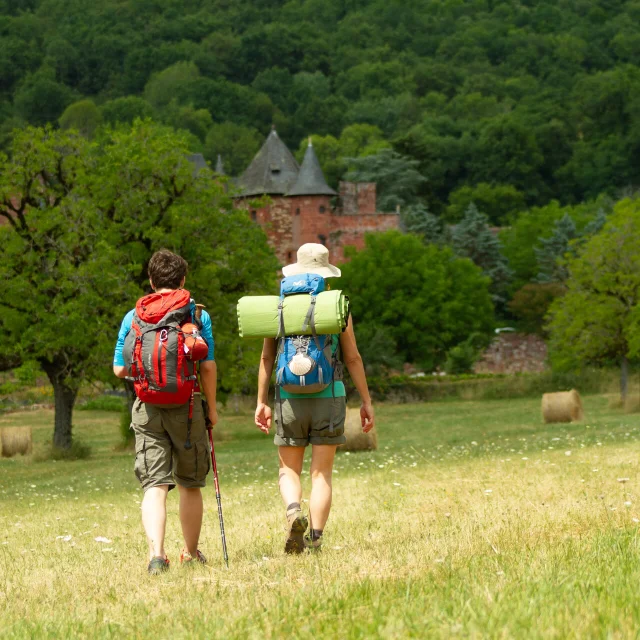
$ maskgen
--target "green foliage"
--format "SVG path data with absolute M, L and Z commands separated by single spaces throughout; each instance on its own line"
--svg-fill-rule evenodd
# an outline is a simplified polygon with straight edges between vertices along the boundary
M 383 375 L 390 370 L 402 368 L 403 362 L 397 351 L 397 343 L 391 331 L 386 327 L 372 323 L 368 324 L 364 323 L 358 326 L 358 347 L 363 359 L 368 375 Z
M 0 352 L 39 361 L 56 390 L 56 404 L 72 404 L 81 381 L 109 377 L 114 338 L 123 315 L 147 289 L 146 265 L 153 251 L 165 246 L 181 254 L 190 264 L 188 288 L 212 312 L 214 333 L 226 337 L 217 343 L 216 358 L 221 365 L 220 383 L 223 390 L 233 388 L 233 371 L 250 366 L 235 330 L 235 303 L 244 291 L 261 291 L 269 286 L 278 265 L 261 229 L 250 223 L 246 212 L 235 210 L 223 187 L 205 170 L 195 176 L 188 160 L 186 139 L 163 127 L 137 121 L 132 128 L 105 132 L 95 144 L 69 132 L 35 129 L 24 130 L 14 140 L 11 159 L 0 158 L 0 213 L 8 223 L 0 226 L 0 241 L 4 249 L 0 275 L 5 284 L 0 292 L 0 326 L 6 339 L 0 345 Z M 70 430 L 70 412 L 60 412 L 61 418 Z M 70 431 L 57 444 L 70 446 Z
M 72 461 L 85 460 L 91 457 L 92 453 L 92 449 L 90 445 L 77 440 L 73 442 L 69 448 L 64 448 L 52 446 L 42 454 L 35 455 L 38 462 L 45 462 L 49 460 L 56 461 Z
M 637 328 L 634 323 L 640 298 L 640 228 L 638 224 L 640 205 L 636 200 L 624 200 L 617 204 L 603 230 L 588 241 L 579 255 L 568 260 L 569 278 L 566 283 L 567 293 L 551 304 L 550 315 L 551 354 L 553 362 L 560 367 L 569 368 L 587 364 L 600 364 L 620 361 L 640 353 Z
M 563 217 L 555 223 L 553 234 L 549 237 L 541 239 L 534 250 L 539 270 L 536 280 L 541 283 L 553 283 L 564 282 L 569 275 L 563 259 L 569 251 L 572 241 L 576 239 L 578 234 L 575 223 L 566 212 Z
M 556 200 L 543 207 L 535 207 L 520 214 L 513 220 L 511 225 L 503 230 L 500 235 L 503 246 L 503 252 L 515 276 L 513 285 L 516 290 L 529 282 L 534 281 L 539 271 L 535 248 L 542 239 L 550 237 L 554 232 L 555 224 L 567 214 L 571 217 L 580 235 L 587 233 L 586 228 L 602 215 L 600 211 L 610 209 L 610 203 L 606 197 L 595 201 L 573 206 L 562 207 Z
M 110 103 L 127 98 L 148 99 L 158 120 L 176 125 L 176 113 L 161 114 L 175 100 L 179 108 L 193 108 L 177 121 L 202 144 L 211 127 L 194 114 L 206 109 L 216 123 L 227 122 L 259 130 L 263 138 L 272 122 L 291 148 L 309 135 L 337 140 L 349 125 L 377 127 L 397 152 L 418 162 L 418 172 L 430 180 L 420 185 L 418 195 L 435 215 L 447 212 L 455 223 L 473 200 L 495 225 L 511 212 L 542 205 L 554 199 L 565 205 L 592 199 L 603 193 L 613 196 L 638 180 L 640 39 L 633 28 L 639 16 L 634 3 L 595 2 L 586 9 L 580 3 L 430 2 L 399 3 L 370 0 L 344 4 L 311 0 L 283 3 L 132 2 L 104 0 L 98 3 L 32 0 L 0 6 L 0 145 L 17 118 L 33 125 L 56 122 L 69 104 L 86 97 L 101 106 L 105 123 L 124 122 L 152 115 L 144 105 L 119 105 L 113 115 Z M 370 154 L 338 149 L 331 160 L 320 158 L 333 186 L 346 171 L 340 158 Z
M 429 212 L 425 206 L 421 204 L 415 204 L 401 210 L 401 222 L 403 227 L 408 233 L 412 233 L 418 235 L 427 243 L 440 244 L 444 242 L 445 236 L 440 218 Z
M 390 148 L 390 144 L 384 139 L 382 131 L 376 126 L 365 124 L 353 124 L 344 128 L 338 139 L 331 135 L 322 136 L 312 135 L 313 145 L 328 183 L 337 189 L 339 181 L 343 178 L 349 169 L 348 158 L 360 158 L 374 155 L 383 149 Z M 300 143 L 296 156 L 301 163 L 308 144 L 306 137 Z
M 14 101 L 17 116 L 34 125 L 40 125 L 56 121 L 65 109 L 73 100 L 73 91 L 63 84 L 59 83 L 49 69 L 44 69 L 26 78 L 20 89 L 15 92 Z
M 127 96 L 107 101 L 100 108 L 104 122 L 112 125 L 123 124 L 131 124 L 137 119 L 147 119 L 152 117 L 153 113 L 153 109 L 149 103 L 142 98 L 135 96 Z
M 545 327 L 547 313 L 552 302 L 565 292 L 564 286 L 558 283 L 529 283 L 517 291 L 508 305 L 508 309 L 519 321 L 518 325 L 520 329 L 528 333 L 534 333 L 546 336 Z
M 123 411 L 123 406 L 125 406 L 125 401 L 121 397 L 106 395 L 102 395 L 91 399 L 77 406 L 78 410 L 89 411 L 100 411 L 119 412 Z
M 360 326 L 366 326 L 370 336 L 378 326 L 384 328 L 397 344 L 397 355 L 405 362 L 417 363 L 429 371 L 443 362 L 450 348 L 464 341 L 474 332 L 488 334 L 493 328 L 493 310 L 488 289 L 488 281 L 469 260 L 456 259 L 450 249 L 424 244 L 419 237 L 393 231 L 367 235 L 365 249 L 355 254 L 350 262 L 342 266 L 343 274 L 338 286 L 350 294 L 357 336 Z
M 85 137 L 91 139 L 102 122 L 102 114 L 95 104 L 92 100 L 82 100 L 74 103 L 65 109 L 59 120 L 60 127 L 63 129 L 71 129 L 76 130 Z
M 503 225 L 516 214 L 526 208 L 524 195 L 511 185 L 493 185 L 485 183 L 481 183 L 475 186 L 464 186 L 451 193 L 446 213 L 446 219 L 452 222 L 457 222 L 462 219 L 470 204 L 474 204 L 482 211 L 486 213 L 491 224 L 498 225 Z
M 351 167 L 346 176 L 347 180 L 355 182 L 375 182 L 377 186 L 377 205 L 379 210 L 384 212 L 393 211 L 397 208 L 418 203 L 418 194 L 420 187 L 426 180 L 417 169 L 418 163 L 389 149 L 383 149 L 374 155 L 357 158 L 347 158 L 346 163 Z
M 194 109 L 191 105 L 181 106 L 174 100 L 162 111 L 162 121 L 176 129 L 188 131 L 191 134 L 201 143 L 205 140 L 207 133 L 213 125 L 213 119 L 210 113 L 207 109 Z
M 479 358 L 483 350 L 488 344 L 487 336 L 480 334 L 473 334 L 464 341 L 450 349 L 447 354 L 447 358 L 444 365 L 444 369 L 447 374 L 454 375 L 472 373 L 475 364 Z
M 256 129 L 228 122 L 214 124 L 207 134 L 204 152 L 205 157 L 215 165 L 218 155 L 222 156 L 225 172 L 229 175 L 239 175 L 249 164 L 264 142 L 264 137 Z
M 181 61 L 168 67 L 162 71 L 152 75 L 145 87 L 144 94 L 145 99 L 155 108 L 164 107 L 168 106 L 173 100 L 178 100 L 184 96 L 192 83 L 200 78 L 200 73 L 197 66 L 192 62 Z
M 501 243 L 489 226 L 487 217 L 478 211 L 477 207 L 472 203 L 468 208 L 463 219 L 454 229 L 451 235 L 451 245 L 456 255 L 471 259 L 484 273 L 491 281 L 491 290 L 494 304 L 504 305 L 506 292 L 512 275 L 502 251 Z

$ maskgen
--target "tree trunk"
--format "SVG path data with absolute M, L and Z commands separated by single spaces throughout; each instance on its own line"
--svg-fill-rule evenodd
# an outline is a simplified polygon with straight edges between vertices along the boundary
M 66 367 L 58 361 L 50 362 L 41 360 L 40 364 L 47 375 L 53 387 L 54 392 L 55 406 L 54 431 L 53 443 L 55 447 L 63 449 L 69 449 L 72 444 L 72 417 L 73 409 L 77 394 L 77 388 L 72 388 L 65 382 L 68 374 Z
M 628 387 L 628 360 L 626 356 L 621 357 L 621 370 L 620 385 L 621 399 L 623 404 L 627 401 Z

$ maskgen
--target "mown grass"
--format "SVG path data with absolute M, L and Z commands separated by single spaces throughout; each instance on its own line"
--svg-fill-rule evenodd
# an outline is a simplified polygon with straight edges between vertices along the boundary
M 640 624 L 638 521 L 640 517 L 638 458 L 640 451 L 640 417 L 612 409 L 604 395 L 585 398 L 586 420 L 582 425 L 541 425 L 538 401 L 527 400 L 444 403 L 378 407 L 380 451 L 338 456 L 333 508 L 323 554 L 293 558 L 282 554 L 283 510 L 277 490 L 276 452 L 271 442 L 251 426 L 251 416 L 223 416 L 217 432 L 217 448 L 231 568 L 223 567 L 213 488 L 205 489 L 206 512 L 202 544 L 211 566 L 182 570 L 177 564 L 180 542 L 175 496 L 171 495 L 167 547 L 174 562 L 170 573 L 153 580 L 146 575 L 146 545 L 139 520 L 140 493 L 132 472 L 132 453 L 115 450 L 119 440 L 117 413 L 81 411 L 75 415 L 77 437 L 92 446 L 93 458 L 72 462 L 19 459 L 0 460 L 0 637 L 277 638 L 533 637 L 546 638 L 634 637 Z M 0 425 L 33 424 L 37 451 L 50 439 L 51 412 L 39 411 L 1 416 Z

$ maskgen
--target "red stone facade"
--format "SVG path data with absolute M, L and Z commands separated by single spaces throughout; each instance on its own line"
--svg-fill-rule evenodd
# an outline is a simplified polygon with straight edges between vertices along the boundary
M 262 226 L 282 265 L 295 261 L 297 248 L 305 243 L 322 243 L 330 249 L 332 262 L 344 262 L 344 247 L 353 246 L 357 249 L 363 249 L 365 233 L 383 231 L 399 228 L 399 216 L 395 213 L 376 213 L 376 185 L 372 183 L 349 183 L 341 182 L 337 207 L 332 207 L 332 199 L 329 195 L 272 196 L 270 205 L 260 208 L 251 208 L 251 199 L 239 199 L 236 205 L 250 210 L 252 219 Z

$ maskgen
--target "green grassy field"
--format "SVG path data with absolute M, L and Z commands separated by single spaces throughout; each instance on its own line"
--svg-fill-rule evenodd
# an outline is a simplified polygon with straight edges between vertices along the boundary
M 540 637 L 548 638 L 635 637 L 640 624 L 640 549 L 638 544 L 640 417 L 609 408 L 607 397 L 587 397 L 584 424 L 545 426 L 540 423 L 539 402 L 531 400 L 444 403 L 378 407 L 380 451 L 338 455 L 334 488 L 334 505 L 322 554 L 287 558 L 282 553 L 284 518 L 277 487 L 276 451 L 270 440 L 253 428 L 251 417 L 223 415 L 216 437 L 230 560 L 228 571 L 223 565 L 213 487 L 205 489 L 206 516 L 201 547 L 210 559 L 210 566 L 181 569 L 177 563 L 180 546 L 177 497 L 171 494 L 167 549 L 173 562 L 170 573 L 153 579 L 146 575 L 146 544 L 139 519 L 140 492 L 132 472 L 132 453 L 115 451 L 118 440 L 117 413 L 76 412 L 76 436 L 94 448 L 91 459 L 73 462 L 20 459 L 0 459 L 0 637 L 271 638 Z M 37 450 L 51 435 L 52 413 L 44 411 L 1 415 L 0 425 L 33 424 Z M 95 542 L 100 535 L 111 542 Z

